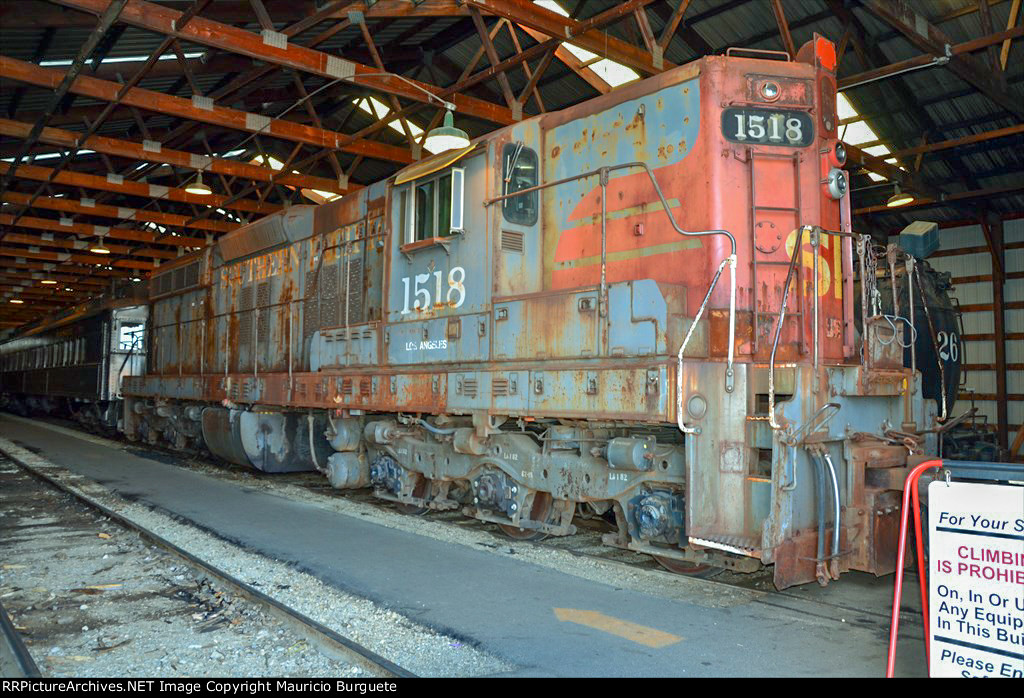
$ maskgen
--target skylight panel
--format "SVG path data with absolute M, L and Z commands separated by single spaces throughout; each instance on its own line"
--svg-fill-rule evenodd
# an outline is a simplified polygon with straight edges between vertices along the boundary
M 616 87 L 640 78 L 639 74 L 630 68 L 609 59 L 596 60 L 598 55 L 569 43 L 564 43 L 563 46 L 578 59 L 584 63 L 594 62 L 587 66 L 612 87 Z M 569 14 L 554 0 L 535 0 L 535 4 L 562 16 L 567 18 Z
M 50 159 L 61 157 L 66 153 L 60 152 L 56 152 L 52 153 L 44 153 L 33 156 L 29 155 L 22 161 L 27 163 L 30 159 L 34 161 Z M 85 149 L 77 151 L 77 155 L 93 154 L 95 151 Z M 13 162 L 18 158 L 11 157 L 7 158 L 3 158 L 2 161 L 7 162 Z
M 109 57 L 102 60 L 102 64 L 108 64 L 134 62 L 142 62 L 148 60 L 150 56 L 144 55 L 137 56 Z M 38 64 L 41 67 L 65 67 L 73 64 L 73 60 L 69 59 L 60 59 L 56 60 L 42 61 Z M 202 52 L 183 53 L 184 58 L 189 59 L 196 59 L 203 56 Z M 163 54 L 156 59 L 160 61 L 176 59 L 178 57 L 174 54 Z M 90 58 L 85 61 L 85 64 L 92 65 L 94 60 Z
M 342 195 L 336 193 L 318 190 L 302 188 L 301 191 L 304 196 L 320 204 L 330 202 L 342 197 Z M 272 156 L 266 156 L 265 160 L 262 156 L 257 156 L 250 161 L 256 164 L 265 164 L 275 170 L 281 170 L 283 167 L 283 163 Z M 297 170 L 292 170 L 293 173 L 300 174 Z
M 862 119 L 843 125 L 839 133 L 841 141 L 854 145 L 880 141 L 880 138 L 867 122 Z M 837 98 L 837 112 L 840 119 L 844 120 L 858 118 L 859 114 L 843 93 L 838 93 Z M 862 149 L 867 155 L 880 156 L 889 154 L 891 150 L 887 145 L 881 144 Z M 868 172 L 868 177 L 872 180 L 877 182 L 886 181 L 887 178 L 873 172 Z M 902 168 L 896 158 L 888 158 L 884 161 Z
M 391 113 L 391 109 L 374 97 L 367 97 L 355 100 L 354 103 L 363 111 L 369 114 L 378 120 L 382 120 Z M 407 119 L 406 122 L 412 135 L 418 137 L 424 132 L 421 128 Z M 393 120 L 386 126 L 402 135 L 406 135 L 399 120 Z M 428 150 L 431 154 L 435 154 L 440 151 L 428 147 L 424 145 L 424 149 Z

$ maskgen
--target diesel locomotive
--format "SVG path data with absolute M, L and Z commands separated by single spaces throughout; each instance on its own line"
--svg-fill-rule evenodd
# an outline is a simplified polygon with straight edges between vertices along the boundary
M 703 58 L 564 110 L 529 118 L 403 169 L 397 175 L 320 206 L 295 206 L 226 234 L 208 248 L 160 267 L 151 277 L 146 369 L 124 377 L 122 429 L 127 438 L 184 449 L 205 449 L 226 460 L 272 472 L 318 469 L 338 488 L 365 488 L 413 513 L 455 509 L 523 538 L 574 533 L 574 516 L 602 516 L 611 526 L 604 543 L 651 554 L 670 569 L 685 573 L 709 564 L 746 572 L 772 564 L 777 587 L 833 579 L 850 568 L 880 574 L 894 570 L 901 484 L 915 457 L 936 452 L 942 414 L 922 392 L 921 370 L 903 363 L 914 320 L 865 301 L 878 294 L 880 258 L 869 239 L 852 231 L 844 149 L 837 139 L 835 47 L 817 36 L 793 58 L 771 52 L 733 51 Z M 871 272 L 854 288 L 854 264 Z

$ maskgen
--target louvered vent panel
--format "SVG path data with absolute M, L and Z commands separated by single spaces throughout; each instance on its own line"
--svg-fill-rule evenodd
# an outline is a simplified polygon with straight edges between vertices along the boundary
M 509 380 L 506 378 L 493 377 L 492 380 L 492 396 L 496 397 L 509 396 Z
M 252 286 L 246 286 L 240 290 L 239 297 L 239 310 L 238 314 L 239 322 L 239 343 L 241 347 L 251 347 L 253 330 L 252 325 L 253 291 Z
M 463 395 L 468 398 L 475 398 L 478 393 L 478 380 L 475 378 L 463 378 Z
M 362 378 L 360 384 L 360 393 L 363 397 L 367 397 L 371 396 L 372 392 L 372 384 L 370 378 Z
M 280 213 L 262 218 L 255 222 L 237 229 L 221 237 L 217 243 L 223 259 L 227 262 L 285 243 L 289 240 L 285 230 L 285 217 L 302 213 L 285 211 Z
M 339 314 L 338 271 L 337 266 L 333 265 L 321 268 L 320 299 L 320 327 L 329 327 L 338 325 L 338 318 Z
M 256 305 L 260 310 L 257 324 L 259 341 L 266 346 L 269 332 L 269 323 L 271 311 L 269 307 L 270 303 L 270 281 L 265 281 L 258 284 L 256 298 Z
M 343 378 L 342 383 L 342 388 L 341 392 L 345 395 L 351 395 L 353 391 L 353 384 L 351 378 Z
M 524 252 L 524 233 L 520 232 L 503 230 L 501 234 L 501 250 L 520 253 Z
M 172 289 L 172 274 L 170 272 L 159 275 L 156 279 L 157 287 L 157 294 L 161 295 L 170 292 Z
M 197 287 L 200 283 L 200 276 L 203 259 L 199 259 L 187 265 L 152 276 L 150 283 L 150 295 L 155 298 Z
M 200 279 L 200 271 L 201 261 L 196 261 L 186 267 L 185 282 L 186 287 L 198 286 Z
M 355 324 L 362 321 L 363 287 L 363 270 L 362 259 L 357 258 L 350 261 L 348 277 L 348 320 L 349 324 Z
M 316 284 L 318 279 L 315 271 L 309 271 L 306 275 L 306 291 L 305 300 L 303 306 L 303 325 L 304 339 L 308 339 L 320 327 L 319 322 L 319 305 Z

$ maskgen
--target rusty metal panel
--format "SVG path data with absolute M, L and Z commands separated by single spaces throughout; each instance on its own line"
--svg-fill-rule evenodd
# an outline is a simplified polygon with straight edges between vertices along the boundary
M 685 313 L 686 291 L 685 287 L 669 284 L 659 284 L 652 280 L 642 280 L 609 285 L 608 334 L 608 344 L 607 353 L 612 356 L 665 355 L 671 353 L 669 342 L 670 337 L 678 342 L 682 339 L 682 318 Z M 676 323 L 674 327 L 670 324 L 670 320 Z
M 453 318 L 445 317 L 393 324 L 385 330 L 388 363 L 394 365 L 445 363 L 459 361 L 485 361 L 489 358 L 490 344 L 489 316 L 485 314 L 459 315 Z M 458 339 L 452 338 L 449 327 L 450 319 L 460 328 Z
M 311 339 L 310 352 L 310 371 L 318 371 L 343 368 L 349 366 L 377 366 L 380 331 L 376 324 L 358 325 L 347 328 L 329 328 L 317 331 Z
M 597 357 L 600 351 L 599 338 L 598 293 L 595 289 L 579 292 L 547 293 L 511 301 L 496 302 L 494 308 L 494 351 L 496 359 L 588 357 Z
M 667 367 L 658 365 L 625 368 L 594 367 L 590 369 L 567 370 L 530 370 L 529 375 L 529 409 L 532 414 L 584 418 L 595 416 L 651 421 L 662 421 L 668 412 L 670 394 Z
M 298 241 L 310 236 L 313 232 L 313 219 L 315 206 L 294 206 L 285 210 L 269 215 L 220 237 L 217 241 L 217 247 L 224 262 L 230 262 L 289 243 Z

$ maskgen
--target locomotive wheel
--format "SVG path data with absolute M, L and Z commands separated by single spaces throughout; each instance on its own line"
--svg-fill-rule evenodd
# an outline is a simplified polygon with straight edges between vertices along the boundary
M 706 577 L 716 571 L 714 567 L 707 565 L 699 564 L 662 556 L 653 555 L 652 557 L 665 569 L 675 574 L 699 577 Z
M 429 507 L 423 507 L 411 504 L 397 503 L 396 507 L 398 511 L 404 514 L 412 516 L 421 516 L 425 514 L 429 511 Z M 430 488 L 430 481 L 425 478 L 420 478 L 418 483 L 414 489 L 413 496 L 417 498 L 424 498 L 429 494 Z
M 559 523 L 551 520 L 553 516 L 553 501 L 550 495 L 546 493 L 537 493 L 534 498 L 529 518 L 533 520 L 548 523 Z M 533 529 L 525 529 L 509 524 L 498 524 L 499 528 L 509 537 L 516 540 L 529 541 L 538 541 L 546 539 L 550 534 Z

